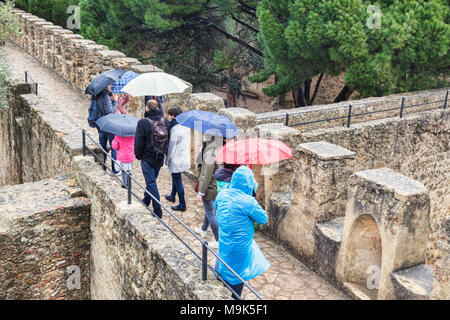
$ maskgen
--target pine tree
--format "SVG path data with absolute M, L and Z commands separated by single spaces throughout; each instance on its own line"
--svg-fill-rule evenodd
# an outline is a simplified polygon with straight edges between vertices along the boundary
M 262 82 L 275 73 L 279 80 L 275 85 L 265 88 L 264 93 L 270 96 L 276 96 L 299 88 L 314 76 L 325 73 L 335 76 L 344 73 L 347 90 L 356 90 L 363 96 L 378 96 L 399 92 L 440 87 L 448 84 L 448 71 L 450 66 L 449 51 L 450 27 L 449 22 L 449 9 L 444 0 L 418 1 L 380 1 L 376 2 L 356 0 L 283 0 L 277 1 L 261 0 L 257 10 L 260 27 L 259 37 L 264 47 L 266 69 L 251 79 L 256 82 Z M 372 19 L 369 5 L 375 5 L 380 9 L 381 15 L 379 27 L 367 24 Z

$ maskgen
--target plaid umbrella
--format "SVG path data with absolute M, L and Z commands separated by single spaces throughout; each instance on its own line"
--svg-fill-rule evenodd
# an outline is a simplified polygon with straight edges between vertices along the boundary
M 123 87 L 124 87 L 132 80 L 140 75 L 141 74 L 136 73 L 132 71 L 127 71 L 129 72 L 124 73 L 117 82 L 114 83 L 111 92 L 117 94 L 121 94 L 126 93 L 122 91 Z

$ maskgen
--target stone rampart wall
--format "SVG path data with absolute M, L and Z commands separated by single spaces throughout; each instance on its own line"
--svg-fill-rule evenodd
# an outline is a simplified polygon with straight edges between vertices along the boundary
M 403 115 L 441 108 L 444 106 L 448 88 L 405 93 L 376 98 L 368 98 L 357 100 L 325 105 L 319 105 L 303 108 L 276 111 L 257 115 L 257 120 L 258 124 L 273 123 L 279 123 L 286 124 L 286 115 L 288 115 L 288 122 L 289 126 L 305 131 L 321 128 L 341 127 L 346 126 L 349 112 L 349 104 L 352 104 L 352 112 L 351 123 L 354 124 L 379 119 L 394 117 L 399 117 L 402 103 L 402 98 L 405 97 Z M 335 119 L 323 122 L 318 120 Z M 300 126 L 301 123 L 309 123 Z
M 0 300 L 57 299 L 89 299 L 89 277 L 90 238 L 89 225 L 90 205 L 83 193 L 68 176 L 61 175 L 51 179 L 0 188 Z
M 9 99 L 9 107 L 0 111 L 2 116 L 1 129 L 0 151 L 3 163 L 10 165 L 2 166 L 0 173 L 0 186 L 4 185 L 38 181 L 60 174 L 69 172 L 71 156 L 82 153 L 81 129 L 54 106 L 38 96 L 30 93 L 27 85 L 15 79 L 11 81 Z
M 362 124 L 357 124 L 349 128 L 335 128 L 310 131 L 302 134 L 302 142 L 325 141 L 341 146 L 355 152 L 356 156 L 355 170 L 366 170 L 386 166 L 423 183 L 430 192 L 432 213 L 449 212 L 450 206 L 450 155 L 450 110 L 445 111 L 441 109 L 408 116 L 404 119 L 395 118 L 378 120 Z
M 433 266 L 438 274 L 436 287 L 442 288 L 435 297 L 445 299 L 445 284 L 448 284 L 448 260 L 449 250 L 446 219 L 450 210 L 449 186 L 450 158 L 450 111 L 440 109 L 406 116 L 402 119 L 392 118 L 377 120 L 353 125 L 349 128 L 338 128 L 320 129 L 304 132 L 281 125 L 271 124 L 260 125 L 255 128 L 259 136 L 276 138 L 285 142 L 293 149 L 294 157 L 275 166 L 258 169 L 262 174 L 258 179 L 263 196 L 259 199 L 265 206 L 269 214 L 269 222 L 263 230 L 284 244 L 317 271 L 329 279 L 335 281 L 336 258 L 341 242 L 348 195 L 348 179 L 354 172 L 385 167 L 393 169 L 406 176 L 422 183 L 430 193 L 430 215 L 431 231 L 427 253 L 427 263 Z

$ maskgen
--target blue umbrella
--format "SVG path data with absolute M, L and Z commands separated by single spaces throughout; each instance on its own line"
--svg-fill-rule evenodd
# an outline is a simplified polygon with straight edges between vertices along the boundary
M 198 110 L 191 111 L 185 112 L 176 117 L 176 119 L 179 124 L 201 132 L 205 134 L 216 136 L 220 136 L 225 137 L 227 140 L 236 136 L 240 133 L 237 127 L 229 118 L 215 114 L 215 113 Z
M 111 93 L 121 94 L 126 93 L 122 91 L 123 87 L 125 87 L 129 82 L 141 74 L 136 73 L 132 71 L 127 71 L 129 72 L 124 73 L 117 82 L 114 83 L 111 91 L 113 92 Z
M 121 76 L 125 74 L 128 70 L 120 70 L 114 69 L 103 73 L 97 76 L 88 86 L 85 91 L 86 94 L 90 94 L 94 96 L 96 96 L 108 86 L 113 84 L 120 79 Z
M 134 137 L 135 135 L 137 124 L 139 120 L 138 118 L 125 114 L 109 114 L 96 120 L 96 124 L 101 131 L 107 132 L 123 137 Z

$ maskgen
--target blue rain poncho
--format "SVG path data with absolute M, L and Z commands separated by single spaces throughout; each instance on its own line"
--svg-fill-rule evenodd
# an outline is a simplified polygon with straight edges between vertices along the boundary
M 218 195 L 215 202 L 216 216 L 219 226 L 219 255 L 244 281 L 248 281 L 266 271 L 270 265 L 253 239 L 254 235 L 254 222 L 264 225 L 267 221 L 267 215 L 252 195 L 253 191 L 256 186 L 253 173 L 247 166 L 242 166 L 234 172 L 229 188 L 222 190 Z M 219 262 L 218 272 L 224 280 L 233 285 L 242 283 L 223 263 Z

